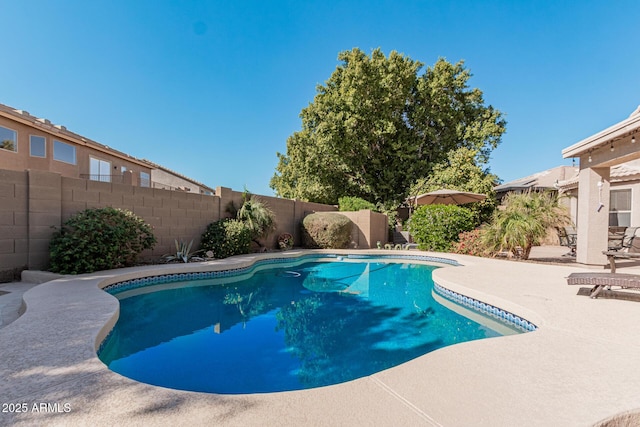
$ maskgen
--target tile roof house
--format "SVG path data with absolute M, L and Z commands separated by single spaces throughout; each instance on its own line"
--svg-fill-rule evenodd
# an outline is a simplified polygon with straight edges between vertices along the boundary
M 171 170 L 144 159 L 139 159 L 67 130 L 65 126 L 52 124 L 49 120 L 34 116 L 25 111 L 0 104 L 0 169 L 21 171 L 29 169 L 56 172 L 62 176 L 145 187 L 150 187 L 205 194 L 215 194 L 212 188 Z
M 560 202 L 569 209 L 573 223 L 577 223 L 577 211 L 578 204 L 577 200 L 580 168 L 571 166 L 559 166 L 502 184 L 494 188 L 498 199 L 501 200 L 508 192 L 537 191 L 545 190 L 556 191 L 563 197 Z M 609 217 L 609 227 L 624 227 L 640 224 L 640 209 L 634 208 L 631 202 L 640 196 L 640 159 L 610 167 L 610 182 L 611 186 L 609 204 L 610 208 Z
M 565 187 L 575 196 L 577 217 L 577 263 L 591 265 L 603 265 L 607 258 L 603 253 L 608 247 L 609 234 L 612 227 L 640 227 L 640 211 L 637 200 L 640 194 L 640 175 L 637 170 L 640 165 L 640 144 L 636 143 L 640 135 L 640 106 L 625 119 L 562 150 L 563 157 L 579 159 L 580 170 L 576 183 L 567 183 Z
M 558 183 L 577 175 L 579 168 L 571 166 L 560 166 L 536 173 L 531 175 L 508 182 L 494 187 L 496 193 L 496 197 L 500 200 L 509 192 L 515 192 L 553 190 L 558 190 Z

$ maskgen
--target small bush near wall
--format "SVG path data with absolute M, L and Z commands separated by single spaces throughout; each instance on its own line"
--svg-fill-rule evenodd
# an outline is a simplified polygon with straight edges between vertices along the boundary
M 353 224 L 351 220 L 345 216 L 337 213 L 327 212 L 319 212 L 308 215 L 303 219 L 302 228 L 303 246 L 310 248 L 335 249 L 348 248 L 351 240 L 351 232 Z
M 204 251 L 212 251 L 215 258 L 224 258 L 235 255 L 249 253 L 251 245 L 251 230 L 241 221 L 230 219 L 224 219 L 210 223 L 201 238 L 201 249 Z
M 409 228 L 412 236 L 422 250 L 442 251 L 442 252 L 451 250 L 453 244 L 458 241 L 460 233 L 474 229 L 476 222 L 474 213 L 467 209 L 456 205 L 425 205 L 418 208 L 413 214 L 409 222 Z
M 153 248 L 156 242 L 151 226 L 146 223 L 130 211 L 108 207 L 96 209 L 88 209 L 70 217 L 54 235 L 50 243 L 50 271 L 66 274 L 79 274 L 134 265 L 138 256 L 143 250 Z
M 339 211 L 352 211 L 367 210 L 378 211 L 374 204 L 363 199 L 356 197 L 350 197 L 346 196 L 338 199 L 339 207 Z

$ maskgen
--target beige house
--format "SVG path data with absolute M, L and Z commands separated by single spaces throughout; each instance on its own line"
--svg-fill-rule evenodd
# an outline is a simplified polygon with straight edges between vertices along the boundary
M 152 187 L 204 194 L 214 194 L 214 189 L 149 161 L 139 159 L 69 131 L 64 126 L 52 124 L 49 120 L 36 117 L 23 110 L 18 110 L 0 103 L 0 169 L 20 171 L 29 170 L 39 170 L 59 173 L 61 176 L 145 187 Z
M 554 168 L 539 172 L 528 176 L 504 183 L 493 188 L 499 201 L 501 201 L 507 193 L 514 192 L 519 193 L 527 191 L 557 191 L 559 183 L 567 180 L 577 175 L 579 168 L 572 166 L 559 166 Z
M 577 191 L 575 214 L 578 235 L 577 246 L 577 262 L 588 265 L 603 265 L 607 259 L 601 252 L 607 249 L 609 226 L 640 226 L 640 186 L 640 174 L 638 170 L 640 155 L 640 142 L 636 142 L 640 136 L 640 106 L 626 119 L 563 150 L 563 158 L 578 158 L 580 169 L 577 178 L 573 182 L 559 184 L 571 192 Z
M 627 163 L 611 167 L 610 172 L 609 213 L 609 227 L 636 227 L 640 226 L 640 205 L 633 206 L 632 200 L 640 200 L 640 160 L 635 160 Z M 566 180 L 558 182 L 558 188 L 561 194 L 568 198 L 572 219 L 575 225 L 577 221 L 578 207 L 578 195 L 579 169 L 574 176 Z

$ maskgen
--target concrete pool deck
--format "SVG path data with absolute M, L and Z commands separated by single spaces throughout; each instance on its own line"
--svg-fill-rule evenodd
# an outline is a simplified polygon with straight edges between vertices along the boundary
M 132 381 L 108 370 L 95 355 L 96 342 L 109 330 L 119 306 L 116 299 L 99 289 L 97 284 L 122 276 L 128 277 L 157 274 L 158 270 L 202 271 L 200 264 L 140 267 L 58 279 L 33 288 L 25 293 L 26 313 L 0 331 L 0 425 L 341 425 L 530 426 L 588 426 L 623 412 L 634 412 L 640 409 L 640 304 L 628 301 L 590 298 L 576 295 L 578 288 L 567 286 L 565 278 L 572 272 L 587 270 L 578 266 L 537 264 L 443 254 L 430 255 L 458 260 L 464 266 L 436 269 L 433 280 L 446 288 L 508 310 L 538 325 L 537 332 L 470 342 L 443 348 L 389 370 L 346 383 L 310 390 L 254 395 L 216 395 L 166 389 Z M 263 255 L 252 255 L 204 264 L 234 268 L 249 263 Z M 303 252 L 289 250 L 288 257 Z

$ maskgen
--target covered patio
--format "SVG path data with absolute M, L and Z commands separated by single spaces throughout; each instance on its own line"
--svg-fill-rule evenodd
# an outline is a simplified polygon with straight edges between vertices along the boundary
M 640 106 L 628 118 L 563 150 L 563 158 L 579 158 L 578 204 L 577 209 L 577 240 L 576 261 L 581 264 L 590 265 L 605 265 L 607 261 L 603 251 L 607 250 L 608 242 L 610 204 L 610 171 L 612 167 L 640 158 L 640 142 L 635 143 L 640 136 Z M 632 223 L 631 226 L 640 226 Z M 632 194 L 632 207 L 634 203 Z

